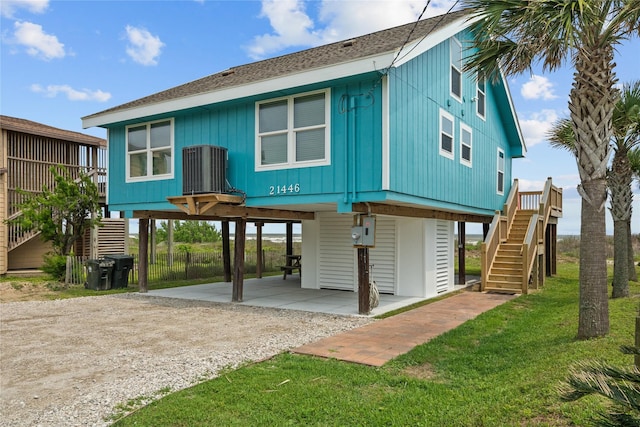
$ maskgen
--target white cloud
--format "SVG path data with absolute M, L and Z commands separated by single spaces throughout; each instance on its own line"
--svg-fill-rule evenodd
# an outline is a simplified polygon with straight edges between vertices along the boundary
M 25 46 L 29 55 L 40 58 L 45 60 L 49 60 L 57 58 L 62 58 L 66 55 L 65 51 L 64 44 L 59 42 L 56 36 L 45 33 L 41 25 L 35 24 L 28 22 L 15 22 L 14 25 L 15 30 L 14 35 L 14 43 Z
M 48 7 L 49 3 L 49 0 L 2 0 L 0 3 L 0 13 L 3 17 L 11 19 L 14 18 L 16 12 L 20 9 L 25 9 L 31 13 L 44 13 Z
M 100 90 L 93 90 L 85 89 L 77 90 L 68 85 L 50 85 L 43 87 L 37 84 L 33 84 L 31 87 L 31 91 L 37 93 L 41 93 L 48 97 L 54 98 L 61 93 L 65 95 L 69 101 L 91 101 L 106 102 L 111 98 L 111 94 Z
M 555 110 L 546 109 L 541 111 L 530 114 L 528 118 L 521 118 L 519 120 L 521 128 L 527 147 L 530 148 L 547 140 L 547 135 L 550 130 L 559 117 Z
M 532 75 L 529 81 L 522 85 L 521 94 L 525 99 L 534 99 L 551 100 L 559 97 L 555 94 L 553 84 L 545 77 L 537 75 Z
M 324 0 L 319 3 L 300 0 L 263 0 L 261 16 L 269 19 L 273 32 L 255 37 L 247 50 L 252 59 L 259 59 L 292 46 L 315 46 L 369 33 L 415 21 L 423 10 L 425 3 L 421 0 L 400 0 L 346 1 Z M 423 18 L 433 16 L 447 12 L 456 1 L 443 0 L 431 2 Z M 307 5 L 318 6 L 318 22 L 314 22 L 307 12 Z
M 147 30 L 143 28 L 137 28 L 129 25 L 126 27 L 127 39 L 129 43 L 126 50 L 127 54 L 136 62 L 146 66 L 153 65 L 157 65 L 161 50 L 165 45 L 158 36 L 154 36 Z

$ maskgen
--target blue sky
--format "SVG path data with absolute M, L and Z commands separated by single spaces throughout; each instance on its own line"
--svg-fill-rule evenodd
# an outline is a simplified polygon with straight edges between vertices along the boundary
M 101 128 L 82 129 L 81 117 L 235 66 L 411 22 L 420 15 L 427 1 L 383 0 L 309 1 L 291 0 L 235 1 L 184 0 L 174 1 L 112 1 L 0 0 L 0 113 L 105 138 L 107 132 Z M 566 67 L 554 73 L 544 73 L 536 68 L 532 73 L 509 78 L 510 89 L 528 149 L 527 158 L 514 160 L 513 170 L 522 190 L 541 190 L 548 176 L 564 190 L 564 216 L 559 223 L 559 234 L 580 234 L 580 200 L 575 189 L 579 179 L 574 157 L 568 153 L 550 148 L 545 140 L 545 133 L 556 119 L 568 116 L 567 102 L 572 80 L 572 69 Z M 640 77 L 640 40 L 633 39 L 618 47 L 616 71 L 621 84 Z M 431 1 L 425 16 L 433 16 L 448 11 L 456 1 Z M 640 191 L 635 184 L 633 233 L 640 233 Z M 612 235 L 613 227 L 608 214 L 607 232 Z M 468 233 L 480 232 L 479 228 L 469 226 Z

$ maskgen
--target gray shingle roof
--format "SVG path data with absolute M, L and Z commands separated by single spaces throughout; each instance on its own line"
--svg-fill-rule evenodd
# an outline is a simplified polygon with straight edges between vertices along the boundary
M 418 40 L 462 17 L 469 12 L 464 10 L 443 15 L 353 38 L 346 41 L 337 42 L 261 61 L 239 66 L 181 85 L 84 117 L 86 119 L 105 114 L 211 92 L 251 83 L 334 65 L 358 59 L 393 51 L 402 47 L 404 43 Z
M 12 131 L 35 135 L 66 141 L 87 145 L 106 147 L 106 140 L 104 139 L 72 131 L 61 129 L 24 119 L 0 115 L 0 129 L 4 129 Z

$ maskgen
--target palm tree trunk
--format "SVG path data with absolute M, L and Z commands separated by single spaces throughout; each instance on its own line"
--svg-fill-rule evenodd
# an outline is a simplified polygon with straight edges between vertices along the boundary
M 612 286 L 612 298 L 621 298 L 629 296 L 629 288 L 628 257 L 627 252 L 628 248 L 627 235 L 627 221 L 623 220 L 614 220 L 614 270 Z
M 617 97 L 617 91 L 614 86 L 616 81 L 613 69 L 613 47 L 600 45 L 598 41 L 598 27 L 584 29 L 584 46 L 576 52 L 574 80 L 570 94 L 569 108 L 574 129 L 577 164 L 581 182 L 578 190 L 582 198 L 581 221 L 580 268 L 579 279 L 580 283 L 578 339 L 586 339 L 606 335 L 609 331 L 608 286 L 607 282 L 605 206 L 607 197 L 606 186 L 606 175 L 610 150 L 609 144 L 612 133 L 612 116 Z
M 578 339 L 586 339 L 606 335 L 609 331 L 608 289 L 605 245 L 606 241 L 605 209 L 597 209 L 583 197 L 581 212 L 580 270 L 579 275 L 579 312 Z M 605 192 L 606 184 L 604 179 L 583 183 L 583 190 L 594 197 Z
M 612 286 L 612 298 L 619 298 L 629 296 L 628 242 L 628 229 L 627 225 L 631 217 L 632 193 L 631 189 L 632 179 L 632 172 L 629 163 L 627 147 L 622 143 L 618 143 L 615 152 L 609 176 L 608 185 L 611 192 L 611 212 L 614 224 L 614 270 Z
M 627 223 L 627 235 L 628 253 L 627 251 L 628 259 L 628 266 L 629 280 L 637 282 L 638 278 L 637 272 L 635 266 L 635 262 L 633 246 L 633 239 L 631 231 L 631 222 L 630 219 Z

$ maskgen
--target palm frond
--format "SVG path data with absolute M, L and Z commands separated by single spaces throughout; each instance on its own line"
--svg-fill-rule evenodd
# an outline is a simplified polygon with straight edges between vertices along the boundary
M 619 101 L 616 103 L 612 118 L 615 143 L 618 146 L 624 145 L 628 150 L 640 145 L 640 80 L 624 84 Z
M 555 122 L 550 130 L 547 134 L 547 138 L 552 148 L 563 149 L 569 151 L 575 155 L 576 154 L 575 139 L 572 122 L 568 119 L 560 119 Z

